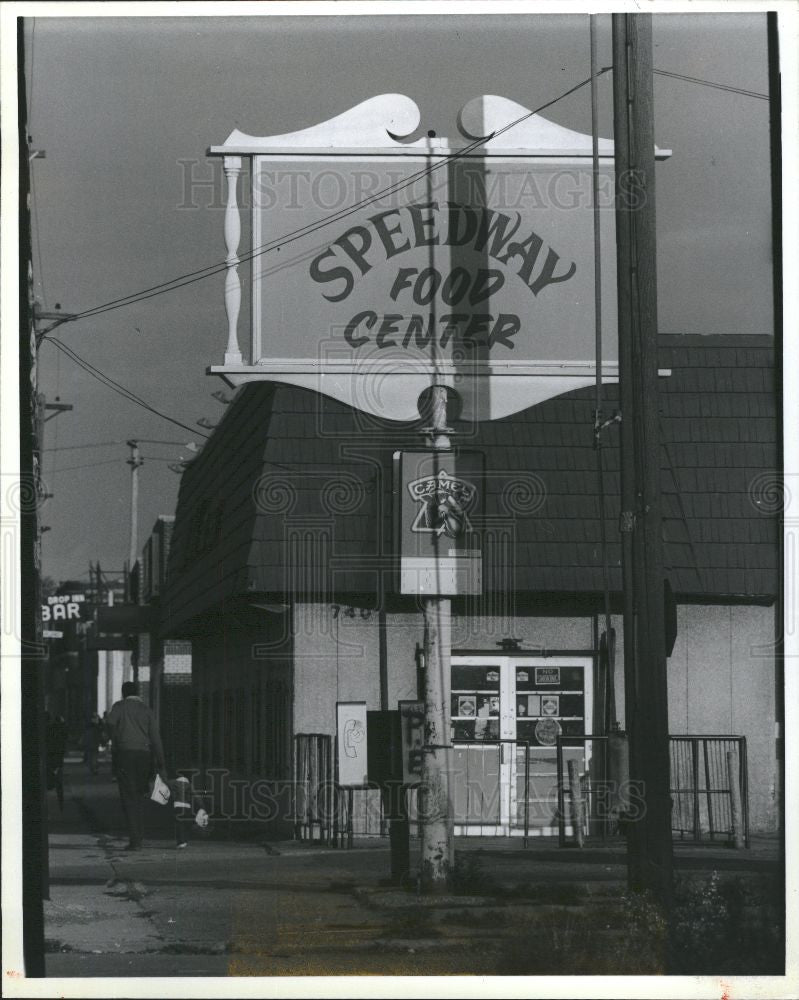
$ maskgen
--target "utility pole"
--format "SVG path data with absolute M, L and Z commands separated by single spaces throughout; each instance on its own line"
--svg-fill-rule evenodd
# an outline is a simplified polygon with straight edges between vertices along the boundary
M 668 719 L 664 613 L 657 346 L 656 251 L 651 15 L 613 14 L 613 54 L 617 264 L 622 466 L 622 507 L 620 528 L 623 540 L 625 712 L 630 741 L 630 777 L 640 796 L 628 830 L 628 878 L 631 889 L 650 891 L 668 908 L 672 886 L 672 851 L 670 809 Z
M 20 495 L 29 497 L 20 509 L 21 620 L 20 624 L 19 661 L 21 744 L 21 862 L 20 867 L 24 974 L 28 979 L 45 976 L 43 898 L 48 892 L 46 852 L 48 847 L 46 815 L 45 767 L 46 749 L 44 717 L 44 655 L 41 638 L 41 549 L 38 525 L 38 501 L 41 488 L 39 431 L 41 412 L 37 392 L 36 330 L 33 310 L 31 225 L 29 204 L 30 190 L 30 154 L 27 133 L 27 103 L 25 83 L 24 19 L 20 17 L 17 28 L 19 188 L 18 192 L 19 254 L 19 333 L 18 345 L 19 391 Z M 27 476 L 29 489 L 23 489 Z
M 421 882 L 428 892 L 445 890 L 454 864 L 454 840 L 449 768 L 451 663 L 451 601 L 449 597 L 431 596 L 424 598 L 424 660 L 423 683 L 424 719 L 424 749 L 420 793 L 420 810 L 422 825 Z M 451 448 L 447 420 L 447 387 L 435 384 L 432 388 L 432 421 L 429 429 L 430 447 L 435 451 L 447 451 Z M 438 547 L 441 539 L 440 534 L 436 540 L 436 561 L 439 565 Z
M 138 471 L 143 462 L 139 455 L 138 441 L 130 439 L 127 443 L 131 450 L 131 457 L 126 461 L 131 467 L 131 512 L 129 562 L 128 571 L 132 573 L 137 559 L 138 535 Z

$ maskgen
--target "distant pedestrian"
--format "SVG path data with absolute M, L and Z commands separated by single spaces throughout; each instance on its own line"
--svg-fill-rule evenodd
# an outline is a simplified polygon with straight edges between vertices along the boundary
M 140 850 L 143 842 L 143 824 L 144 804 L 148 799 L 150 779 L 157 773 L 167 782 L 163 747 L 154 714 L 138 695 L 136 682 L 125 682 L 122 686 L 122 700 L 113 704 L 108 717 L 108 728 L 112 736 L 121 803 L 128 827 L 129 841 L 126 850 Z
M 56 790 L 60 810 L 63 812 L 63 766 L 68 734 L 66 724 L 61 716 L 52 717 L 46 711 L 45 718 L 46 774 L 46 784 L 47 790 Z
M 96 775 L 98 772 L 98 755 L 100 747 L 104 740 L 104 735 L 103 724 L 98 714 L 94 712 L 87 725 L 84 735 L 84 760 L 88 765 L 91 774 Z

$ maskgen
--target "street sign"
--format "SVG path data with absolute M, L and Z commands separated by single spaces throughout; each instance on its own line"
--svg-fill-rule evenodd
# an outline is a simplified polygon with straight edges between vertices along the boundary
M 483 506 L 484 476 L 484 455 L 476 452 L 419 451 L 395 453 L 398 469 L 396 485 L 400 560 L 400 593 L 431 596 L 482 593 L 482 554 L 480 529 Z
M 422 758 L 424 742 L 424 703 L 420 701 L 399 701 L 398 705 L 400 716 L 402 751 L 402 757 L 403 785 L 416 785 L 420 782 L 422 773 Z

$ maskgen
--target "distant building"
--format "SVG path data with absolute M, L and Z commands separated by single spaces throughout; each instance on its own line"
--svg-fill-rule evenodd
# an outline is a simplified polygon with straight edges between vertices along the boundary
M 133 658 L 140 695 L 153 709 L 159 721 L 168 770 L 173 772 L 190 754 L 191 692 L 191 642 L 162 638 L 160 614 L 161 598 L 165 583 L 174 516 L 159 515 L 144 545 L 137 567 L 136 591 L 139 605 L 143 615 L 136 631 L 136 647 Z

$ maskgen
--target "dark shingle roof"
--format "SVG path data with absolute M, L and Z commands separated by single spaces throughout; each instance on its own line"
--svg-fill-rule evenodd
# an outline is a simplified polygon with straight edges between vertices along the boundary
M 237 595 L 253 592 L 375 591 L 380 566 L 388 568 L 393 534 L 391 454 L 398 449 L 420 447 L 415 429 L 370 418 L 332 400 L 293 387 L 258 383 L 243 387 L 203 451 L 183 475 L 172 542 L 167 607 L 173 620 L 184 620 Z M 778 461 L 773 339 L 765 336 L 710 336 L 661 335 L 659 365 L 672 373 L 661 381 L 664 559 L 673 592 L 687 599 L 715 599 L 732 596 L 766 600 L 777 593 L 777 526 L 773 492 Z M 596 592 L 602 589 L 599 507 L 592 429 L 593 389 L 572 392 L 511 416 L 473 428 L 455 440 L 461 446 L 486 452 L 486 510 L 489 539 L 483 552 L 486 590 L 505 590 L 511 577 L 517 590 L 529 592 Z M 612 590 L 621 588 L 618 535 L 619 431 L 615 424 L 604 432 L 605 512 Z M 618 407 L 618 386 L 605 388 L 607 415 Z

